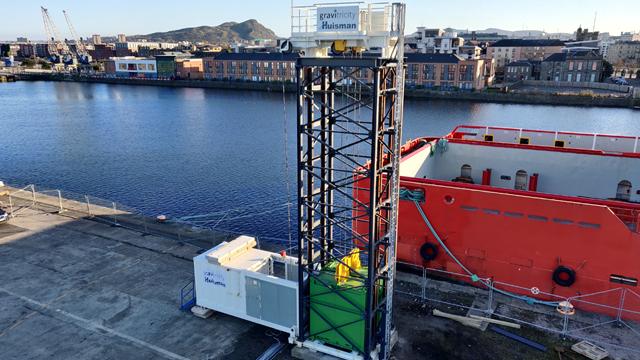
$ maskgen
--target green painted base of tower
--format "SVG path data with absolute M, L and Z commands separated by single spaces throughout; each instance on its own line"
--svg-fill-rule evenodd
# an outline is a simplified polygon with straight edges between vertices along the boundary
M 310 338 L 348 351 L 364 352 L 365 324 L 363 315 L 366 303 L 366 289 L 361 279 L 352 276 L 345 282 L 338 285 L 335 278 L 336 263 L 334 262 L 319 272 L 317 277 L 312 277 L 310 283 Z M 367 268 L 363 267 L 358 272 L 367 277 Z

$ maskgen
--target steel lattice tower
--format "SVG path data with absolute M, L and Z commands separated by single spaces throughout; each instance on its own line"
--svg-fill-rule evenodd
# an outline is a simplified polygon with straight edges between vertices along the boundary
M 309 280 L 322 281 L 318 275 L 320 270 L 330 262 L 340 262 L 350 249 L 359 247 L 363 264 L 368 267 L 366 274 L 357 274 L 357 285 L 346 289 L 335 287 L 330 290 L 346 301 L 351 301 L 341 292 L 359 287 L 366 291 L 365 305 L 358 317 L 359 321 L 364 320 L 364 357 L 368 358 L 377 350 L 380 358 L 389 358 L 392 323 L 392 301 L 395 264 L 396 231 L 399 187 L 399 161 L 403 111 L 404 73 L 402 32 L 404 28 L 404 4 L 393 4 L 391 31 L 400 35 L 393 50 L 385 56 L 364 54 L 321 57 L 302 57 L 297 60 L 298 203 L 298 265 L 300 324 L 298 339 L 304 341 L 315 334 L 309 332 L 308 324 L 311 314 L 320 315 L 310 303 Z M 352 323 L 331 323 L 332 330 L 340 334 Z

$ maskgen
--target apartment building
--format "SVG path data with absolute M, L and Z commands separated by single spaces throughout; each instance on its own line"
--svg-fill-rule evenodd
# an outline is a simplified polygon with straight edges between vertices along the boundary
M 606 59 L 614 66 L 614 76 L 619 76 L 627 78 L 633 78 L 640 79 L 640 41 L 620 41 L 611 45 L 610 45 Z
M 564 42 L 556 39 L 504 39 L 496 42 L 487 48 L 487 57 L 494 59 L 497 73 L 503 71 L 505 66 L 510 63 L 522 60 L 532 60 L 541 61 L 552 54 L 561 52 L 564 46 Z
M 424 27 L 418 27 L 416 32 L 407 38 L 406 43 L 409 44 L 409 47 L 419 53 L 453 54 L 460 54 L 460 49 L 464 44 L 464 39 L 455 32 L 446 32 L 441 29 L 427 29 Z
M 146 55 L 152 50 L 159 50 L 160 52 L 173 50 L 178 48 L 179 44 L 175 43 L 153 42 L 139 41 L 141 42 L 116 42 L 115 47 L 116 57 L 123 57 L 127 56 L 138 55 L 140 51 L 147 52 Z
M 623 41 L 610 45 L 607 54 L 607 60 L 614 65 L 623 65 L 627 64 L 632 66 L 640 64 L 640 41 Z
M 216 80 L 232 80 L 255 81 L 259 82 L 266 81 L 284 81 L 295 82 L 295 63 L 297 58 L 297 54 L 267 53 L 224 53 L 224 52 L 212 57 L 203 58 L 204 68 L 204 75 L 205 79 Z
M 150 78 L 154 79 L 157 78 L 157 67 L 155 59 L 151 59 L 132 57 L 124 57 L 120 58 L 116 57 L 104 61 L 105 73 L 118 77 L 129 78 Z

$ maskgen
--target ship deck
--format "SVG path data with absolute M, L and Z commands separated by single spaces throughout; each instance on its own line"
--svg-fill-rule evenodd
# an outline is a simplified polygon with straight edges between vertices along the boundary
M 193 277 L 192 259 L 202 248 L 159 235 L 143 236 L 140 232 L 106 224 L 95 219 L 48 213 L 33 209 L 22 209 L 19 216 L 0 226 L 0 346 L 2 359 L 255 359 L 274 343 L 273 332 L 264 327 L 218 313 L 207 319 L 201 319 L 179 310 L 179 289 Z M 555 336 L 530 328 L 523 335 L 548 345 L 549 352 L 542 353 L 488 331 L 482 332 L 451 321 L 430 316 L 431 307 L 409 297 L 398 295 L 395 302 L 400 342 L 393 351 L 398 359 L 415 358 L 436 359 L 445 358 L 468 359 L 555 359 L 554 345 L 571 345 Z M 463 287 L 456 297 L 472 303 L 475 298 Z M 277 359 L 291 359 L 289 351 L 285 349 Z M 408 279 L 401 280 L 400 289 L 406 286 Z M 450 284 L 443 295 L 451 296 Z

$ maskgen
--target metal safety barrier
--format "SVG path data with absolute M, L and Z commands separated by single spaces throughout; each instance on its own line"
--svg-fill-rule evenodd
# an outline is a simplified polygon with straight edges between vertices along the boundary
M 412 264 L 398 262 L 398 265 L 410 270 L 416 275 L 405 277 L 395 291 L 397 294 L 410 296 L 434 307 L 446 309 L 455 308 L 521 324 L 563 337 L 589 341 L 610 348 L 615 348 L 633 353 L 640 358 L 640 298 L 640 294 L 630 289 L 622 287 L 577 296 L 565 297 L 545 292 L 535 288 L 528 288 L 517 285 L 490 279 L 472 279 L 471 275 L 434 268 L 418 267 Z M 569 302 L 577 309 L 575 314 L 558 312 L 556 306 L 550 306 L 542 302 L 534 303 L 504 295 L 500 292 L 527 293 L 548 299 L 548 303 L 556 303 Z M 617 298 L 615 306 L 603 299 Z M 474 284 L 473 286 L 450 281 L 451 279 Z M 580 310 L 587 307 L 588 311 Z

